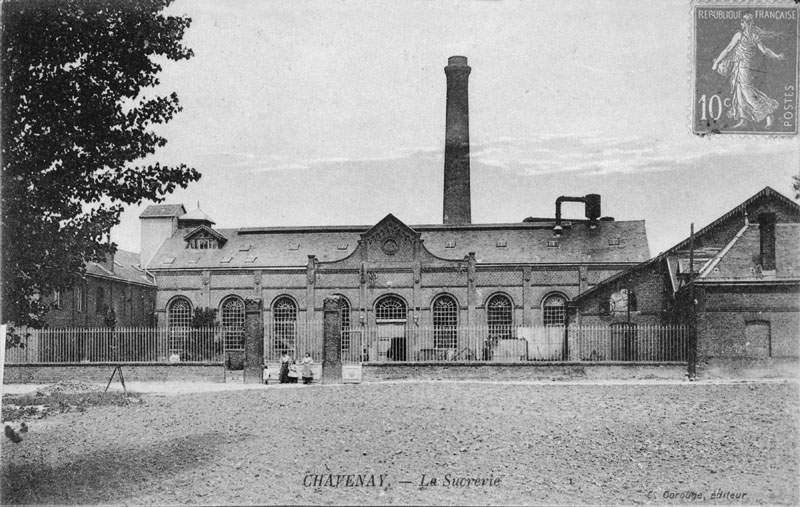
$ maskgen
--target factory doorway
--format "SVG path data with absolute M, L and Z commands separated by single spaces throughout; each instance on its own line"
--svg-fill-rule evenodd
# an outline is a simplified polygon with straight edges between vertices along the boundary
M 407 305 L 403 299 L 395 295 L 388 295 L 380 298 L 375 304 L 375 311 L 377 338 L 375 345 L 375 356 L 369 355 L 379 361 L 407 361 L 407 355 L 406 351 L 407 345 L 406 333 L 407 315 Z

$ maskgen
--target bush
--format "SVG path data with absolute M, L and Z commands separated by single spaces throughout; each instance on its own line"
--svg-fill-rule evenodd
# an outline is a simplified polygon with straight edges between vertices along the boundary
M 244 353 L 241 351 L 230 351 L 226 353 L 225 364 L 226 369 L 231 370 L 244 370 Z

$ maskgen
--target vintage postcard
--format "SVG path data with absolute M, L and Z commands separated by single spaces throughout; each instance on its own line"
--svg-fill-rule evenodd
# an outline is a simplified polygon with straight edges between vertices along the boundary
M 793 1 L 564 0 L 3 0 L 0 21 L 2 304 L 0 317 L 3 443 L 0 447 L 0 505 L 800 505 L 800 137 L 798 133 L 798 3 Z
M 798 75 L 798 33 L 800 8 L 796 4 L 732 2 L 728 4 L 697 4 L 694 9 L 695 88 L 693 126 L 695 133 L 797 135 Z

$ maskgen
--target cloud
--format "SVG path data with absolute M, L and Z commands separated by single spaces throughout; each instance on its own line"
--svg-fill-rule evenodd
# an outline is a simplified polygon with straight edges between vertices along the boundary
M 796 145 L 790 142 L 749 138 L 716 137 L 712 139 L 695 137 L 688 134 L 683 138 L 665 140 L 642 136 L 634 137 L 616 136 L 600 133 L 574 135 L 566 134 L 545 133 L 525 138 L 504 136 L 491 141 L 472 143 L 471 158 L 473 165 L 482 165 L 525 176 L 532 176 L 559 173 L 586 175 L 635 174 L 679 170 L 707 159 L 711 160 L 720 156 L 756 156 L 760 154 L 788 152 L 796 149 Z M 334 154 L 324 157 L 300 157 L 283 154 L 258 155 L 248 152 L 212 152 L 199 155 L 205 166 L 217 169 L 259 173 L 279 171 L 326 169 L 394 161 L 442 161 L 443 147 L 424 146 L 397 149 L 384 154 Z
M 751 138 L 727 138 L 705 139 L 687 135 L 686 139 L 667 141 L 645 137 L 629 137 L 609 136 L 601 133 L 576 135 L 545 134 L 525 139 L 503 137 L 494 142 L 485 142 L 471 152 L 473 163 L 500 168 L 519 174 L 529 176 L 557 173 L 566 173 L 591 175 L 630 174 L 678 170 L 706 159 L 710 160 L 721 155 L 748 156 L 770 153 L 790 152 L 797 149 L 793 143 Z
M 254 156 L 246 160 L 235 159 L 223 164 L 224 168 L 230 169 L 241 170 L 252 173 L 259 173 L 288 170 L 304 170 L 318 168 L 324 169 L 333 166 L 342 166 L 384 162 L 409 159 L 420 160 L 438 160 L 442 158 L 442 149 L 426 147 L 402 149 L 382 155 L 338 156 L 307 158 L 299 158 L 282 155 L 271 155 L 267 157 L 259 158 Z

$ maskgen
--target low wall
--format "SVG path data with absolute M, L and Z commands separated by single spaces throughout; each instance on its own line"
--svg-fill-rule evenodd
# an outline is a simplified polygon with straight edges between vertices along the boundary
M 686 378 L 687 368 L 685 363 L 655 363 L 605 362 L 601 363 L 539 362 L 534 364 L 524 363 L 452 363 L 394 363 L 365 363 L 362 368 L 362 377 L 364 382 L 374 382 L 386 380 L 411 379 L 443 380 L 452 379 L 514 381 L 521 380 L 620 379 L 664 379 L 681 380 Z
M 786 358 L 740 359 L 723 359 L 717 358 L 699 361 L 697 367 L 697 374 L 699 379 L 732 378 L 800 378 L 800 359 Z
M 686 363 L 602 363 L 538 362 L 534 364 L 520 363 L 412 363 L 389 362 L 383 363 L 365 363 L 362 367 L 363 382 L 406 379 L 433 380 L 447 380 L 451 379 L 511 381 L 518 380 L 588 380 L 661 379 L 682 380 L 686 378 Z M 54 364 L 4 365 L 3 383 L 47 383 L 65 381 L 107 382 L 116 364 Z M 800 378 L 800 361 L 794 359 L 728 360 L 715 359 L 698 363 L 698 379 L 781 378 Z M 126 381 L 176 381 L 225 382 L 225 373 L 223 365 L 194 364 L 181 363 L 177 364 L 148 364 L 122 365 Z M 277 374 L 277 365 L 271 365 L 270 374 Z M 319 364 L 313 382 L 319 382 Z
M 47 383 L 63 381 L 107 382 L 117 364 L 97 364 L 89 365 L 77 363 L 78 364 L 52 364 L 4 365 L 3 383 Z M 123 374 L 126 381 L 186 381 L 225 382 L 224 366 L 219 365 L 177 363 L 179 364 L 148 364 L 122 365 Z M 116 376 L 114 382 L 118 382 Z

